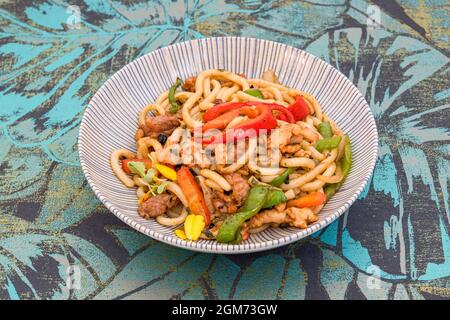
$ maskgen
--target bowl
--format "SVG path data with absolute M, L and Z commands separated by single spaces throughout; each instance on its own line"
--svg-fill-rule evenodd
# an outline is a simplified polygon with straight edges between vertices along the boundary
M 377 157 L 378 139 L 375 121 L 368 104 L 353 83 L 336 69 L 322 60 L 302 50 L 276 42 L 252 38 L 230 37 L 216 37 L 182 42 L 155 50 L 126 65 L 105 82 L 92 98 L 85 112 L 81 123 L 78 142 L 80 162 L 88 183 L 96 195 L 111 212 L 131 227 L 155 239 L 171 245 L 195 251 L 226 254 L 255 252 L 279 247 L 301 239 L 327 226 L 345 212 L 355 201 L 371 177 Z M 115 176 L 110 168 L 109 159 L 113 149 L 124 148 L 135 151 L 134 135 L 137 127 L 137 116 L 139 111 L 170 87 L 176 77 L 186 78 L 207 69 L 223 69 L 236 73 L 243 73 L 248 77 L 258 77 L 267 69 L 274 70 L 284 85 L 305 91 L 315 96 L 328 116 L 336 122 L 352 141 L 353 165 L 349 175 L 341 188 L 324 207 L 319 215 L 320 219 L 305 229 L 289 228 L 271 228 L 253 235 L 238 245 L 223 244 L 208 240 L 186 241 L 175 236 L 174 229 L 160 225 L 155 221 L 142 219 L 137 212 L 137 200 L 135 190 L 126 188 Z

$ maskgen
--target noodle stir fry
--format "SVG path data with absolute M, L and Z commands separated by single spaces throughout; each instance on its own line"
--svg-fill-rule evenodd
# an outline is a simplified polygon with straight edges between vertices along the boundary
M 111 166 L 114 173 L 127 188 L 136 188 L 139 215 L 145 219 L 155 219 L 159 224 L 174 228 L 177 236 L 186 240 L 209 239 L 224 243 L 236 244 L 247 239 L 253 233 L 261 232 L 267 228 L 282 228 L 286 227 L 305 228 L 318 220 L 318 215 L 325 204 L 337 191 L 350 171 L 352 159 L 349 137 L 323 112 L 317 100 L 311 94 L 281 85 L 273 71 L 267 70 L 260 78 L 248 79 L 243 75 L 220 70 L 207 70 L 185 80 L 177 79 L 173 85 L 139 113 L 136 135 L 136 153 L 124 149 L 116 150 L 111 154 Z

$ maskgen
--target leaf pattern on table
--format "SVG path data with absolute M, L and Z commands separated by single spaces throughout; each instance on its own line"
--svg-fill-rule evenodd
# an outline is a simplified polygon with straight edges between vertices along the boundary
M 0 4 L 0 212 L 0 299 L 153 299 L 242 299 L 257 298 L 282 299 L 409 299 L 448 298 L 450 261 L 449 214 L 449 68 L 448 36 L 445 15 L 449 13 L 443 0 L 418 1 L 312 0 L 251 0 L 229 1 L 222 0 L 76 1 L 80 11 L 80 29 L 70 29 L 67 22 L 75 21 L 67 1 L 8 1 Z M 103 207 L 86 184 L 79 165 L 77 146 L 78 127 L 85 107 L 95 91 L 115 72 L 124 65 L 156 48 L 189 39 L 222 35 L 257 37 L 281 42 L 304 49 L 328 61 L 352 80 L 366 97 L 375 115 L 380 135 L 380 151 L 373 178 L 349 214 L 308 238 L 286 247 L 254 254 L 230 256 L 193 253 L 157 242 L 123 224 Z M 68 266 L 77 266 L 81 273 L 81 290 L 69 290 L 66 285 Z M 366 26 L 379 8 L 380 25 Z
M 212 255 L 201 255 L 184 250 L 173 248 L 168 248 L 164 244 L 153 241 L 150 245 L 142 250 L 138 251 L 130 260 L 124 268 L 117 273 L 112 281 L 103 289 L 92 298 L 101 299 L 166 299 L 175 298 L 192 288 L 198 285 L 199 279 L 204 271 L 208 268 Z M 152 267 L 148 267 L 148 262 L 152 260 L 158 261 Z
M 371 184 L 366 189 L 362 197 L 369 195 L 370 201 L 361 200 L 351 208 L 344 227 L 343 247 L 352 245 L 352 249 L 346 257 L 355 263 L 362 271 L 375 264 L 383 270 L 383 276 L 389 278 L 401 278 L 424 279 L 449 275 L 450 257 L 448 253 L 448 195 L 447 188 L 448 176 L 442 168 L 449 168 L 449 155 L 439 150 L 450 140 L 450 129 L 445 117 L 448 112 L 450 98 L 438 99 L 449 86 L 447 65 L 450 59 L 431 47 L 411 37 L 383 32 L 372 32 L 363 27 L 334 30 L 324 35 L 308 46 L 307 50 L 329 62 L 340 70 L 356 84 L 369 102 L 377 120 L 380 138 L 379 157 Z M 419 255 L 414 250 L 419 246 L 426 248 L 436 248 L 427 256 L 422 249 Z M 336 48 L 326 53 L 321 49 L 326 45 Z M 427 264 L 440 264 L 433 270 L 427 270 Z M 372 252 L 384 252 L 373 259 L 369 258 Z M 429 237 L 429 233 L 442 235 L 442 237 Z M 438 196 L 437 189 L 445 191 Z M 362 214 L 351 214 L 356 210 Z M 383 261 L 389 261 L 388 265 L 383 265 Z
M 1 272 L 0 285 L 2 297 L 12 299 L 53 299 L 84 298 L 96 289 L 102 283 L 115 272 L 116 267 L 107 255 L 95 245 L 73 234 L 59 233 L 54 231 L 36 230 L 31 224 L 13 216 L 4 215 L 1 219 L 0 230 L 0 268 Z M 66 282 L 70 276 L 68 267 L 75 264 L 81 270 L 81 290 L 70 289 Z

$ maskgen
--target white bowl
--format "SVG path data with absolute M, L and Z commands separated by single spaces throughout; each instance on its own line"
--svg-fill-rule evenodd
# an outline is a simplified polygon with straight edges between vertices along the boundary
M 83 171 L 89 184 L 97 196 L 110 211 L 133 228 L 153 238 L 171 245 L 196 251 L 218 253 L 241 253 L 261 251 L 292 243 L 325 227 L 346 211 L 357 198 L 370 178 L 376 161 L 378 141 L 376 125 L 368 104 L 355 86 L 340 72 L 325 62 L 306 52 L 280 43 L 252 38 L 225 37 L 221 38 L 208 38 L 179 43 L 153 51 L 125 66 L 111 77 L 92 98 L 84 114 L 79 133 L 79 154 Z M 203 240 L 194 242 L 184 241 L 174 235 L 174 229 L 159 225 L 156 221 L 142 219 L 137 212 L 137 202 L 135 190 L 126 188 L 114 175 L 109 164 L 109 158 L 113 149 L 124 148 L 135 151 L 134 135 L 137 128 L 137 114 L 144 106 L 153 101 L 174 82 L 177 76 L 184 79 L 207 69 L 223 69 L 237 73 L 243 73 L 248 77 L 259 77 L 266 69 L 273 69 L 284 85 L 306 91 L 314 95 L 327 115 L 337 122 L 344 132 L 349 134 L 352 143 L 353 163 L 350 173 L 342 187 L 321 211 L 319 221 L 302 230 L 295 228 L 270 228 L 249 238 L 238 245 L 221 244 L 214 241 Z

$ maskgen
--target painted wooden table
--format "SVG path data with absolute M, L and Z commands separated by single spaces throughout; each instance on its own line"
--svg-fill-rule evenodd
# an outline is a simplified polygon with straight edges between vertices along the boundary
M 360 1 L 352 0 L 267 1 L 253 0 L 231 1 L 216 0 L 198 1 L 105 1 L 83 0 L 72 7 L 60 0 L 32 1 L 6 0 L 0 7 L 0 299 L 155 299 L 237 299 L 256 298 L 279 299 L 356 299 L 421 299 L 450 297 L 449 183 L 450 170 L 449 83 L 449 9 L 445 0 Z M 274 40 L 301 48 L 329 62 L 351 79 L 366 97 L 376 118 L 380 136 L 379 157 L 372 180 L 355 205 L 340 220 L 309 238 L 279 249 L 256 254 L 230 256 L 195 253 L 171 247 L 152 240 L 126 226 L 104 208 L 87 185 L 80 168 L 77 153 L 77 134 L 83 111 L 92 95 L 106 79 L 127 63 L 156 48 L 183 40 L 218 35 L 241 35 Z

